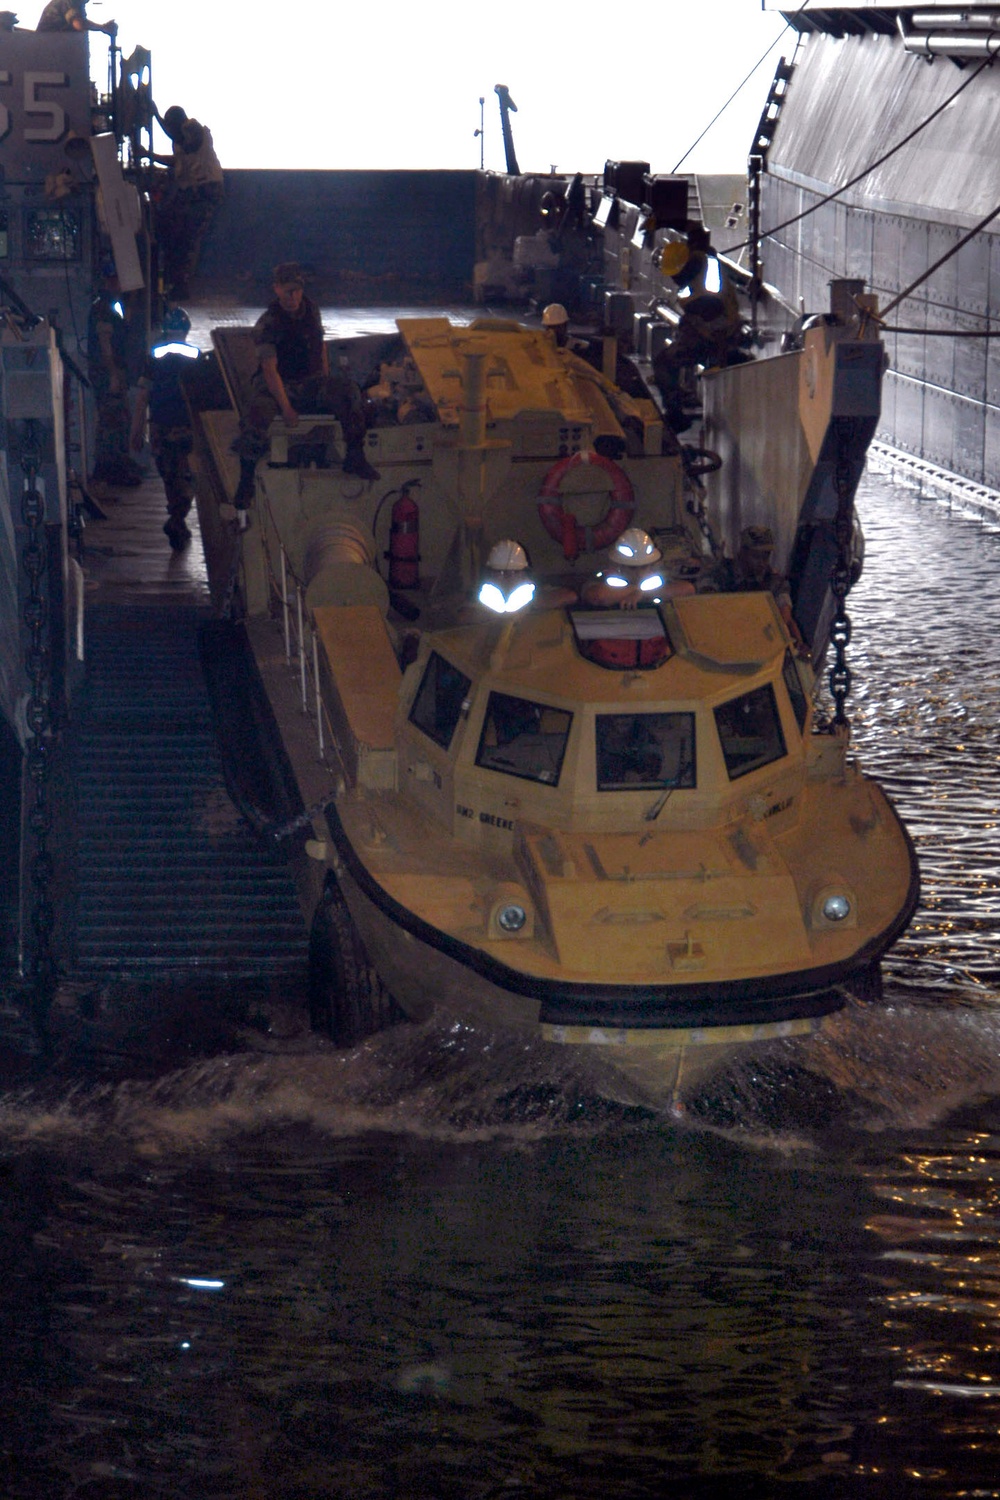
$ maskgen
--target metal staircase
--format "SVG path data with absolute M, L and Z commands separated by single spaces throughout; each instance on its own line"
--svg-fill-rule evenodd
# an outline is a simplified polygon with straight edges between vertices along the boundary
M 76 977 L 189 973 L 243 978 L 252 990 L 298 990 L 306 985 L 307 935 L 290 876 L 278 851 L 264 849 L 244 825 L 227 794 L 198 653 L 199 611 L 188 607 L 125 607 L 106 605 L 88 611 L 87 680 L 72 746 L 77 807 Z

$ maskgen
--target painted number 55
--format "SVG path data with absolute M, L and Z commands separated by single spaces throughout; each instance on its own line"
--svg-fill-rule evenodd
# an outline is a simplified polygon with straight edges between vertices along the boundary
M 67 122 L 65 109 L 59 104 L 40 97 L 41 88 L 68 88 L 69 79 L 66 73 L 34 71 L 24 74 L 24 112 L 31 122 L 25 125 L 24 140 L 29 143 L 48 144 L 58 142 L 66 134 Z M 12 124 L 10 112 L 6 104 L 0 101 L 0 141 L 9 134 Z M 13 79 L 8 71 L 0 71 L 0 86 L 10 85 Z

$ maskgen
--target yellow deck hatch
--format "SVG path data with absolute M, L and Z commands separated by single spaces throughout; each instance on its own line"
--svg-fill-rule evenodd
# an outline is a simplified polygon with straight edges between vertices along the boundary
M 350 780 L 390 789 L 395 783 L 396 754 L 394 728 L 401 674 L 381 612 L 377 605 L 318 606 L 312 611 L 320 644 L 321 668 L 330 690 L 326 696 L 332 725 Z
M 510 332 L 454 326 L 446 318 L 400 319 L 397 324 L 444 425 L 457 425 L 463 402 L 463 360 L 468 353 L 486 356 L 485 387 L 488 421 L 509 422 L 527 412 L 559 412 L 569 424 L 587 425 L 594 415 L 559 357 L 549 336 L 541 329 Z

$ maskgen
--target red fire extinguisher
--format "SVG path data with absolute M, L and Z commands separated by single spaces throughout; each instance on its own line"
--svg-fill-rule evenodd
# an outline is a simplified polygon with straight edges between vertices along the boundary
M 399 496 L 394 503 L 391 512 L 391 521 L 388 551 L 386 555 L 389 563 L 388 582 L 391 589 L 415 589 L 419 587 L 419 507 L 409 491 L 420 481 L 410 481 L 402 486 Z

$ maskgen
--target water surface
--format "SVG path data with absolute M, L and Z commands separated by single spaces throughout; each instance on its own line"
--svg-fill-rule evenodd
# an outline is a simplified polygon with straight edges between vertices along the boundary
M 201 1500 L 480 1499 L 647 1500 L 662 1496 L 1000 1496 L 1000 850 L 997 843 L 1000 530 L 898 484 L 869 476 L 860 501 L 868 539 L 867 572 L 852 598 L 853 719 L 859 754 L 891 791 L 919 846 L 925 895 L 914 925 L 887 961 L 884 1004 L 847 1007 L 817 1036 L 748 1050 L 688 1097 L 680 1119 L 615 1101 L 593 1059 L 442 1023 L 395 1029 L 344 1055 L 307 1033 L 295 1008 L 275 1006 L 270 1029 L 235 1027 L 230 1051 L 113 1067 L 0 1096 L 0 1326 L 0 1491 L 11 1500 Z

